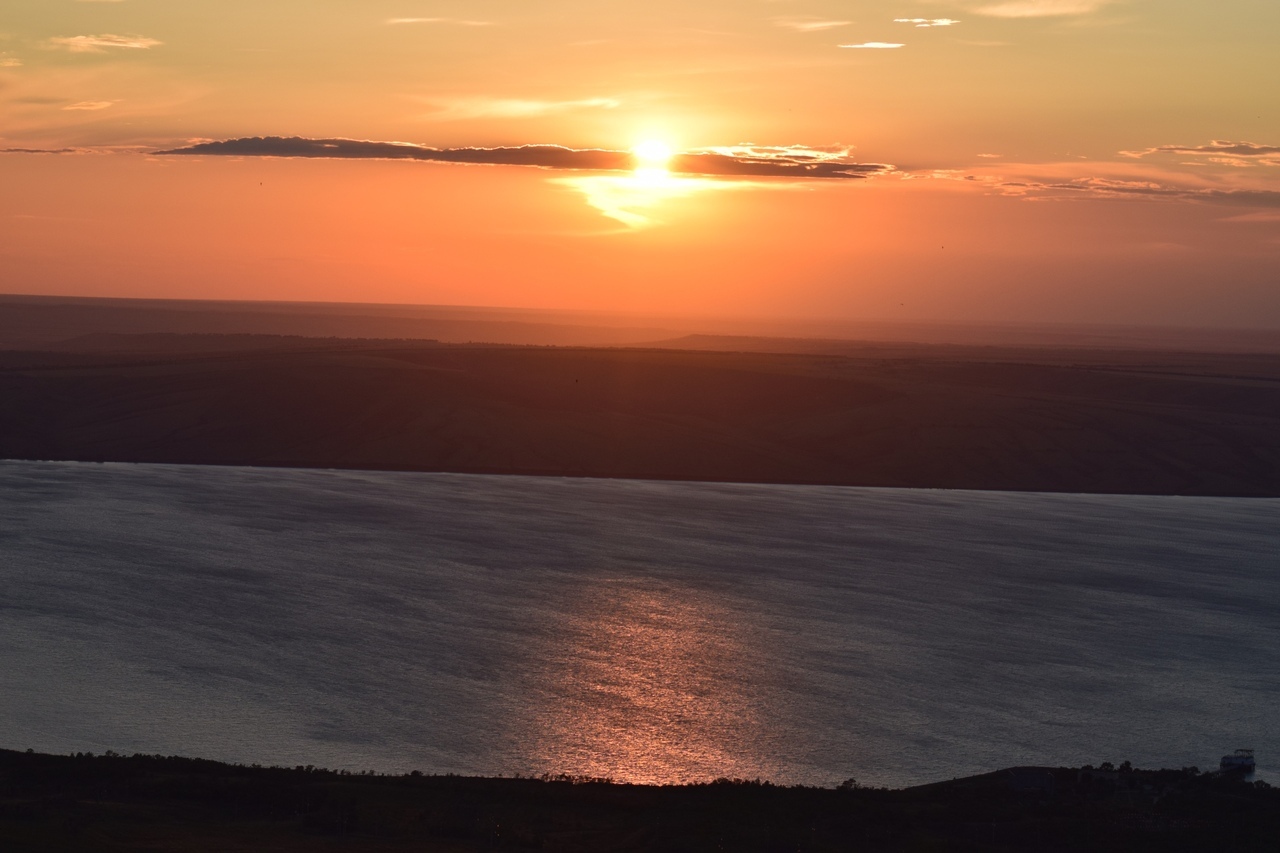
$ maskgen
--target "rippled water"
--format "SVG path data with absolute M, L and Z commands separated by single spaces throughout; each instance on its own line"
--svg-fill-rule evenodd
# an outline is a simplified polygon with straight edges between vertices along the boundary
M 1233 747 L 1255 747 L 1264 770 L 1280 756 L 1280 501 L 1060 495 L 614 481 L 456 475 L 0 462 L 0 747 L 184 754 L 238 761 L 477 774 L 563 772 L 660 783 L 726 776 L 831 785 L 850 776 L 871 784 L 909 784 L 1008 766 L 1131 760 L 1141 766 L 1209 766 Z

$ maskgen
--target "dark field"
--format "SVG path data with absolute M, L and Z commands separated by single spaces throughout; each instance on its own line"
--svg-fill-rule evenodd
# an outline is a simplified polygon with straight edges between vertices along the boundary
M 98 335 L 61 344 L 59 352 L 0 351 L 0 458 L 291 466 L 938 488 L 1247 496 L 1280 495 L 1280 355 L 1174 354 L 1146 351 L 842 343 L 838 353 L 446 345 L 426 342 L 235 335 Z M 786 343 L 762 341 L 758 347 L 780 349 Z
M 0 839 L 7 849 L 27 851 L 250 851 L 467 851 L 490 850 L 595 851 L 963 851 L 1176 851 L 1268 849 L 1280 831 L 1280 792 L 1261 784 L 1187 770 L 1096 772 L 1071 769 L 1023 768 L 903 790 L 790 788 L 730 781 L 691 786 L 649 787 L 586 780 L 347 775 L 309 768 L 255 768 L 178 758 L 75 755 L 71 758 L 0 750 Z

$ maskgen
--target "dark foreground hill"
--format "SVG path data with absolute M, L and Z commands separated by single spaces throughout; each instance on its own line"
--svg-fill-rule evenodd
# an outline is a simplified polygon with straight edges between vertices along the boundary
M 1280 494 L 1280 356 L 869 344 L 840 354 L 445 345 L 428 342 L 334 340 L 259 336 L 100 335 L 51 352 L 0 352 L 0 458 L 225 464 L 1009 490 L 1259 496 Z
M 862 789 L 847 783 L 838 789 L 790 788 L 740 781 L 669 787 L 631 786 L 592 780 L 353 775 L 320 770 L 247 767 L 173 757 L 59 756 L 0 751 L 0 849 L 36 851 L 299 851 L 734 851 L 1139 851 L 1268 850 L 1280 835 L 1280 791 L 1258 783 L 1183 770 L 1101 772 L 1088 769 L 1021 768 L 904 790 Z

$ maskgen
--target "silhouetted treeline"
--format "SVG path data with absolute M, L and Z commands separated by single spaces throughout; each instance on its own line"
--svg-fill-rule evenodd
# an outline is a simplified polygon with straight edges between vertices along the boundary
M 310 767 L 284 768 L 232 765 L 179 757 L 93 755 L 56 756 L 0 750 L 0 848 L 27 851 L 221 851 L 231 849 L 390 851 L 540 850 L 545 851 L 971 851 L 983 850 L 1198 851 L 1208 849 L 1268 849 L 1280 835 L 1280 790 L 1235 777 L 1181 770 L 1021 768 L 901 790 L 864 788 L 851 780 L 834 789 L 775 786 L 763 781 L 723 780 L 707 784 L 663 787 L 626 785 L 576 777 L 488 778 L 336 772 Z

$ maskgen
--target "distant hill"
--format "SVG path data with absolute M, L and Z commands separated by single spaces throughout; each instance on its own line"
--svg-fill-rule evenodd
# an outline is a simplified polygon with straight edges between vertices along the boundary
M 628 346 L 653 344 L 677 348 L 788 352 L 813 352 L 869 343 L 1200 352 L 1280 353 L 1280 329 L 1232 329 L 1141 327 L 1112 325 L 909 322 L 841 318 L 809 319 L 653 315 L 538 309 L 436 305 L 176 300 L 0 295 L 0 349 L 41 349 L 100 332 L 121 335 L 168 334 L 270 335 L 330 338 L 436 339 L 443 342 L 571 346 Z
M 1280 356 L 985 347 L 876 345 L 834 354 L 496 346 L 245 335 L 102 335 L 70 341 L 58 351 L 0 353 L 0 458 L 192 463 L 966 489 L 1251 496 L 1280 495 Z

